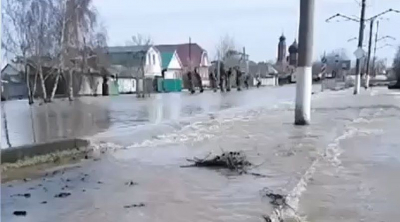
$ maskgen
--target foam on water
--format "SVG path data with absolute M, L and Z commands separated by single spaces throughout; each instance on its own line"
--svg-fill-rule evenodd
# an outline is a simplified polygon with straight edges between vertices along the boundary
M 253 117 L 259 115 L 267 115 L 272 111 L 283 110 L 287 110 L 291 108 L 293 103 L 283 102 L 275 106 L 269 107 L 253 106 L 252 108 L 246 107 L 239 107 L 213 112 L 182 118 L 177 121 L 166 121 L 156 124 L 149 124 L 107 132 L 100 133 L 92 137 L 88 138 L 94 144 L 106 141 L 113 143 L 117 145 L 119 141 L 128 140 L 130 143 L 120 146 L 125 148 L 152 147 L 172 144 L 176 143 L 195 142 L 203 141 L 214 137 L 222 128 L 231 123 L 244 121 L 248 121 Z M 120 136 L 123 139 L 113 139 Z

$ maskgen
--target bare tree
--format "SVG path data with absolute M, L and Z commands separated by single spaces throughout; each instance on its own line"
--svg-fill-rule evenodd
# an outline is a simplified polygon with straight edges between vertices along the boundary
M 56 70 L 55 74 L 55 78 L 49 99 L 50 103 L 54 98 L 59 82 L 59 80 L 63 72 L 63 68 L 65 68 L 64 64 L 67 56 L 67 51 L 64 46 L 66 45 L 65 41 L 66 21 L 65 5 L 64 1 L 60 0 L 55 0 L 55 2 L 52 9 L 54 21 L 51 30 L 50 28 L 50 33 L 53 38 L 53 46 L 50 54 L 54 61 L 55 61 L 56 67 L 52 67 Z
M 26 12 L 28 11 L 29 7 L 29 2 L 22 0 L 3 0 L 2 3 L 2 49 L 5 50 L 6 56 L 10 54 L 15 57 L 17 57 L 16 62 L 23 64 L 24 70 L 23 69 L 24 76 L 28 90 L 28 99 L 30 105 L 34 103 L 33 97 L 33 93 L 32 88 L 30 82 L 30 72 L 28 62 L 28 54 L 30 49 L 29 40 L 29 32 L 30 26 L 33 22 Z
M 146 59 L 146 52 L 140 51 L 141 52 L 136 52 L 134 59 L 136 59 L 140 60 L 140 66 L 135 68 L 138 68 L 138 70 L 133 70 L 133 65 L 129 65 L 132 73 L 132 76 L 135 72 L 136 74 L 134 77 L 136 78 L 136 89 L 137 97 L 144 97 L 145 91 L 147 87 L 145 80 L 146 67 L 145 63 Z M 128 46 L 143 46 L 143 48 L 147 48 L 154 44 L 154 43 L 151 37 L 139 33 L 131 37 L 133 38 L 128 42 L 127 43 Z M 140 92 L 140 88 L 142 88 L 142 92 Z
M 397 82 L 396 84 L 399 88 L 400 86 L 400 45 L 397 50 L 393 64 L 393 69 L 397 78 Z
M 153 41 L 151 37 L 151 36 L 144 35 L 139 33 L 135 34 L 137 35 L 132 36 L 131 41 L 129 41 L 128 40 L 127 45 L 142 46 L 148 46 L 153 45 L 154 42 Z
M 36 74 L 35 76 L 39 76 L 43 99 L 46 103 L 48 99 L 46 87 L 45 83 L 45 79 L 43 75 L 43 67 L 45 64 L 47 58 L 48 60 L 48 51 L 51 47 L 52 40 L 49 31 L 49 24 L 51 24 L 53 18 L 50 11 L 52 7 L 51 4 L 52 4 L 51 0 L 38 0 L 31 2 L 30 7 L 27 13 L 29 20 L 33 22 L 30 24 L 30 28 L 28 32 L 30 48 L 30 55 L 32 55 L 31 59 L 35 66 Z M 35 86 L 37 80 L 35 77 Z M 34 88 L 34 93 L 36 90 Z
M 229 52 L 236 50 L 236 46 L 234 38 L 227 34 L 220 38 L 220 40 L 216 46 L 216 59 L 224 60 L 225 58 L 229 56 Z
M 371 68 L 373 68 L 372 72 L 373 76 L 375 76 L 381 74 L 386 70 L 387 66 L 386 61 L 388 60 L 384 59 L 380 59 L 376 57 L 374 57 L 373 60 L 375 61 L 373 67 Z
M 67 71 L 69 79 L 68 86 L 68 97 L 70 101 L 73 100 L 74 95 L 73 88 L 73 74 L 75 70 L 75 66 L 70 64 L 70 59 L 76 57 L 79 51 L 85 47 L 84 39 L 93 29 L 97 23 L 97 14 L 95 9 L 92 4 L 92 0 L 65 0 L 65 12 L 63 28 L 62 32 L 63 34 L 62 39 L 63 37 L 62 46 L 63 44 L 62 62 L 63 66 L 62 69 Z
M 84 39 L 88 37 L 92 32 L 97 23 L 97 13 L 90 0 L 6 0 L 2 2 L 2 19 L 3 32 L 2 45 L 5 50 L 11 54 L 18 57 L 20 62 L 25 64 L 25 74 L 29 95 L 29 102 L 33 104 L 33 96 L 36 86 L 31 87 L 28 62 L 31 61 L 36 69 L 34 85 L 38 74 L 43 92 L 43 98 L 51 101 L 54 97 L 61 74 L 68 74 L 69 79 L 68 96 L 71 101 L 73 98 L 73 74 L 76 69 L 76 65 L 70 61 L 77 57 L 82 50 L 86 48 Z M 47 96 L 45 80 L 55 73 L 55 82 L 51 94 Z M 49 58 L 53 64 L 49 66 L 54 66 L 51 73 L 46 73 L 46 76 L 43 75 L 43 65 L 46 63 L 45 58 Z
M 81 65 L 82 69 L 82 73 L 86 72 L 88 59 L 94 59 L 96 66 L 97 70 L 101 73 L 102 71 L 107 69 L 110 65 L 108 58 L 106 54 L 107 40 L 107 32 L 103 25 L 99 25 L 96 30 L 88 35 L 88 39 L 86 45 L 85 50 L 82 51 L 82 63 Z M 93 95 L 97 94 L 97 88 L 98 82 L 92 80 L 90 85 Z

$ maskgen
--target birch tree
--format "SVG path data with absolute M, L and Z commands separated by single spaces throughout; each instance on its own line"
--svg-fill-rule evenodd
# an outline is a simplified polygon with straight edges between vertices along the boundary
M 47 59 L 48 62 L 49 56 L 48 50 L 50 50 L 52 41 L 49 27 L 50 28 L 49 24 L 51 24 L 53 18 L 50 10 L 52 9 L 52 1 L 46 0 L 37 0 L 35 1 L 31 1 L 29 11 L 28 9 L 27 16 L 30 21 L 32 21 L 30 28 L 28 32 L 29 39 L 28 40 L 30 47 L 30 55 L 32 55 L 31 59 L 35 66 L 36 75 L 34 76 L 39 76 L 40 83 L 42 91 L 43 100 L 46 102 L 48 101 L 47 91 L 46 87 L 45 80 L 43 73 L 43 68 L 45 65 Z M 37 80 L 35 79 L 35 85 Z
M 95 26 L 97 22 L 97 14 L 95 9 L 92 4 L 92 0 L 65 0 L 65 12 L 63 28 L 62 33 L 62 39 L 63 54 L 62 62 L 63 66 L 62 69 L 67 70 L 69 78 L 68 87 L 68 96 L 69 100 L 73 100 L 73 78 L 74 68 L 70 65 L 67 69 L 66 67 L 70 62 L 67 57 L 75 57 L 77 53 L 76 52 L 83 49 L 85 45 L 84 42 L 85 37 L 92 31 Z
M 29 16 L 27 16 L 27 12 L 29 9 L 29 2 L 24 0 L 3 0 L 1 5 L 2 13 L 2 47 L 7 57 L 14 57 L 18 58 L 15 61 L 22 64 L 24 68 L 23 73 L 28 91 L 28 101 L 30 105 L 34 103 L 33 97 L 33 93 L 30 81 L 30 74 L 28 62 L 28 54 L 30 49 L 29 40 L 29 33 L 30 26 L 33 22 Z
M 2 25 L 3 29 L 2 46 L 5 51 L 18 58 L 26 67 L 24 71 L 29 93 L 29 102 L 33 104 L 33 96 L 36 86 L 31 87 L 30 78 L 28 70 L 28 61 L 32 61 L 37 71 L 35 77 L 35 83 L 38 75 L 43 93 L 43 98 L 50 101 L 54 98 L 61 75 L 68 76 L 68 96 L 71 101 L 73 98 L 73 74 L 76 70 L 76 66 L 70 61 L 86 48 L 84 39 L 93 33 L 93 29 L 97 24 L 97 13 L 90 0 L 4 0 L 2 3 Z M 51 77 L 55 77 L 54 85 L 49 96 L 47 94 L 45 80 Z M 43 68 L 45 61 L 45 57 L 52 61 L 52 65 L 47 64 L 53 72 L 47 73 L 44 77 Z

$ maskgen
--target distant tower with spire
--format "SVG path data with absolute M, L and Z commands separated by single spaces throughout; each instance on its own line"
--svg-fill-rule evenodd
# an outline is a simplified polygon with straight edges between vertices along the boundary
M 284 64 L 286 61 L 286 38 L 283 33 L 282 34 L 279 39 L 278 48 L 278 53 L 277 64 Z
M 289 65 L 296 67 L 297 67 L 298 57 L 298 45 L 296 39 L 295 39 L 291 46 L 290 45 L 288 50 L 289 52 Z

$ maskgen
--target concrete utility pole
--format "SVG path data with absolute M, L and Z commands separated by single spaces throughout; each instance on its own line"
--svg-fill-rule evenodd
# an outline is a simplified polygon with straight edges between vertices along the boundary
M 375 75 L 375 68 L 376 56 L 377 44 L 378 40 L 379 26 L 379 21 L 377 21 L 377 28 L 375 36 L 374 48 L 373 59 L 372 66 L 372 70 L 374 73 Z
M 391 8 L 385 11 L 367 19 L 365 19 L 366 0 L 362 0 L 361 9 L 361 13 L 360 20 L 338 13 L 333 16 L 332 16 L 325 21 L 328 22 L 334 18 L 339 17 L 345 18 L 347 21 L 351 21 L 360 23 L 359 32 L 358 45 L 358 49 L 356 50 L 362 49 L 364 30 L 365 21 L 369 21 L 374 20 L 381 16 L 385 15 L 385 14 L 394 12 L 396 13 L 400 13 L 400 11 L 399 10 L 391 9 Z M 354 94 L 358 94 L 360 90 L 361 74 L 361 70 L 360 65 L 361 61 L 359 60 L 362 58 L 357 58 L 356 65 L 356 82 L 354 90 Z
M 379 34 L 379 21 L 377 21 L 377 27 L 375 35 L 374 50 L 372 58 L 372 64 L 371 69 L 374 75 L 376 75 L 376 54 L 377 50 L 387 46 L 393 46 L 390 44 L 385 44 L 385 45 L 378 48 L 377 47 L 377 43 L 380 41 L 387 39 L 395 40 L 397 39 L 392 36 L 387 35 L 380 38 L 378 38 Z
M 362 48 L 364 33 L 364 26 L 365 16 L 366 0 L 362 0 L 361 11 L 360 22 L 359 31 L 358 44 L 358 48 Z M 356 62 L 356 79 L 355 83 L 354 94 L 358 94 L 360 90 L 361 76 L 361 71 L 360 67 L 361 59 L 357 59 Z
M 296 88 L 295 125 L 308 125 L 310 122 L 311 102 L 312 86 L 312 61 L 314 26 L 314 14 L 315 0 L 300 0 L 300 17 L 299 32 L 298 61 Z
M 367 58 L 366 71 L 366 75 L 365 88 L 366 90 L 369 86 L 370 70 L 370 68 L 371 52 L 372 42 L 373 28 L 374 20 L 373 18 L 370 22 L 370 30 L 369 35 L 368 52 Z
M 245 47 L 243 47 L 243 58 L 245 65 L 244 76 L 246 76 L 248 72 L 248 66 L 246 52 Z

